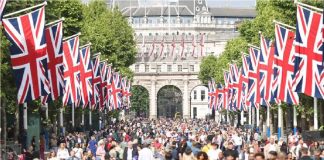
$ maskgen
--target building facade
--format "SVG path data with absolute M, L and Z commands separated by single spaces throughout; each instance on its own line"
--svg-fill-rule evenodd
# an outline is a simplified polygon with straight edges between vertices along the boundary
M 130 67 L 135 73 L 133 85 L 140 85 L 148 90 L 150 97 L 150 107 L 149 112 L 150 118 L 156 118 L 166 114 L 161 114 L 159 107 L 169 107 L 159 103 L 158 104 L 160 91 L 167 86 L 175 86 L 179 90 L 181 97 L 181 109 L 180 116 L 184 118 L 205 118 L 206 114 L 211 114 L 211 109 L 208 108 L 208 88 L 198 79 L 198 75 L 201 61 L 205 56 L 212 55 L 218 56 L 223 52 L 227 41 L 238 36 L 237 27 L 239 23 L 246 19 L 250 19 L 254 18 L 256 13 L 254 8 L 215 8 L 208 6 L 206 0 L 177 0 L 167 1 L 165 0 L 148 2 L 140 0 L 121 0 L 112 3 L 119 6 L 120 11 L 128 18 L 129 23 L 135 31 L 134 37 L 137 42 L 138 51 L 137 62 Z M 170 117 L 173 117 L 174 112 L 170 113 Z

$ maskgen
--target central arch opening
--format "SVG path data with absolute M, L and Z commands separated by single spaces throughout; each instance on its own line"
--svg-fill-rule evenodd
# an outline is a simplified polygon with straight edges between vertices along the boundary
M 177 117 L 182 117 L 182 93 L 180 89 L 175 86 L 171 85 L 168 85 L 163 87 L 158 91 L 157 96 L 157 116 L 160 117 L 172 118 Z

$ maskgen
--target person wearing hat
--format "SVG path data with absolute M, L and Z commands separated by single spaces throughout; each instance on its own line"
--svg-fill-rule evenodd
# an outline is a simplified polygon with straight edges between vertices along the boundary
M 239 156 L 239 155 L 238 151 L 234 149 L 234 146 L 233 141 L 229 141 L 227 147 L 227 148 L 224 152 L 224 156 L 227 157 L 235 157 L 233 158 L 238 160 Z

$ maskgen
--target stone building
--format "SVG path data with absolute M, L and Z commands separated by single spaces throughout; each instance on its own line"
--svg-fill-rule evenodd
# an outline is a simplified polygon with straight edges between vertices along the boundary
M 198 79 L 198 75 L 202 58 L 209 55 L 213 55 L 217 56 L 223 52 L 227 41 L 238 36 L 237 28 L 238 24 L 244 20 L 254 18 L 256 14 L 254 7 L 247 8 L 213 7 L 207 5 L 207 0 L 129 0 L 115 0 L 109 5 L 117 5 L 123 14 L 128 20 L 135 32 L 134 38 L 136 39 L 138 48 L 137 62 L 130 67 L 135 73 L 133 85 L 139 85 L 147 89 L 150 101 L 149 115 L 152 119 L 160 116 L 167 117 L 174 117 L 175 114 L 185 118 L 203 118 L 213 112 L 208 107 L 208 88 Z

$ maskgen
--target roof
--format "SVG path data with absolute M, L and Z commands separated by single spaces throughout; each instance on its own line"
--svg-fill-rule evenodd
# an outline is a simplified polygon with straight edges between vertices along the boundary
M 197 2 L 195 4 L 194 0 L 179 0 L 179 4 L 175 3 L 171 3 L 170 5 L 164 4 L 164 6 L 161 2 L 151 3 L 144 5 L 138 2 L 138 0 L 117 0 L 116 3 L 119 7 L 124 16 L 127 16 L 131 15 L 135 17 L 150 16 L 168 16 L 170 13 L 170 16 L 192 16 L 195 14 L 206 13 L 206 9 L 213 17 L 235 17 L 252 18 L 256 16 L 256 12 L 255 8 L 241 8 L 213 6 L 212 7 L 207 5 L 204 0 L 200 6 Z M 164 2 L 166 1 L 161 1 Z M 170 12 L 169 10 L 170 7 Z M 145 13 L 146 10 L 146 15 Z

